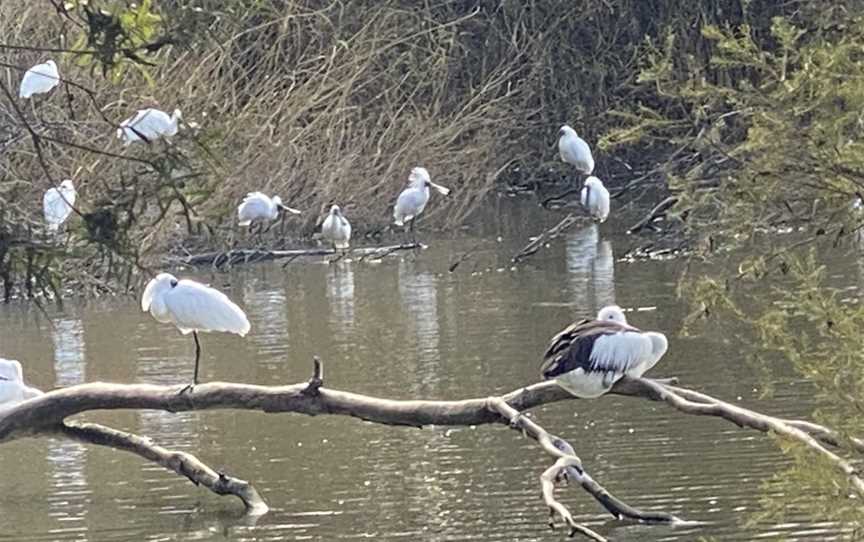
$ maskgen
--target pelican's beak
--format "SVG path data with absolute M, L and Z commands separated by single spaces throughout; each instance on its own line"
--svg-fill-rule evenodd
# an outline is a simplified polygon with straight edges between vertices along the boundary
M 449 195 L 449 194 L 451 190 L 448 188 L 441 185 L 439 185 L 430 181 L 429 185 L 442 195 L 445 196 Z
M 301 214 L 301 211 L 293 208 L 291 208 L 283 204 L 279 204 L 279 207 L 291 214 Z

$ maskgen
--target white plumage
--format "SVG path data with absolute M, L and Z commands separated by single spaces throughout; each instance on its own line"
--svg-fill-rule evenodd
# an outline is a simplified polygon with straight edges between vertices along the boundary
M 598 397 L 609 391 L 614 383 L 624 376 L 640 377 L 660 360 L 668 348 L 668 341 L 663 333 L 643 332 L 627 323 L 626 318 L 618 306 L 609 306 L 600 311 L 596 320 L 585 320 L 571 325 L 553 338 L 546 352 L 542 369 L 544 378 L 555 380 L 557 384 L 575 396 L 586 398 Z
M 450 194 L 450 189 L 432 182 L 428 171 L 422 167 L 416 167 L 411 170 L 408 181 L 408 186 L 400 194 L 394 207 L 394 223 L 398 226 L 404 226 L 405 222 L 412 221 L 412 228 L 414 219 L 423 212 L 430 196 L 430 186 L 444 196 Z
M 28 386 L 24 383 L 22 366 L 18 361 L 0 358 L 0 406 L 4 407 L 35 397 L 42 395 L 42 391 Z
M 329 213 L 322 225 L 322 236 L 333 243 L 335 249 L 344 250 L 349 248 L 351 233 L 351 226 L 342 213 L 338 205 L 332 205 Z
M 610 211 L 610 194 L 599 178 L 592 176 L 587 178 L 581 192 L 581 203 L 593 218 L 602 223 L 607 219 Z
M 142 310 L 151 314 L 158 322 L 174 324 L 183 335 L 193 333 L 196 346 L 196 356 L 193 383 L 197 384 L 198 367 L 200 356 L 200 346 L 197 333 L 214 331 L 227 332 L 244 336 L 250 331 L 250 324 L 243 310 L 222 293 L 215 289 L 192 280 L 185 279 L 179 280 L 169 273 L 161 273 L 148 283 L 142 295 L 141 304 Z
M 49 189 L 44 193 L 43 200 L 43 211 L 45 220 L 48 225 L 48 229 L 55 232 L 63 222 L 64 223 L 73 210 L 77 195 L 75 188 L 72 181 L 67 179 L 61 182 L 60 186 Z
M 29 98 L 35 94 L 47 93 L 59 84 L 60 78 L 56 63 L 52 60 L 48 60 L 47 62 L 33 66 L 25 72 L 20 85 L 19 94 L 20 98 Z
M 594 171 L 594 159 L 589 145 L 581 138 L 577 134 L 574 129 L 567 125 L 563 125 L 559 131 L 559 139 L 558 144 L 561 160 L 574 166 L 582 173 L 589 175 Z
M 123 121 L 117 131 L 117 138 L 123 140 L 125 146 L 137 141 L 144 141 L 151 143 L 160 138 L 169 138 L 176 135 L 182 115 L 180 109 L 175 109 L 172 115 L 154 108 L 147 108 L 136 112 L 134 116 Z
M 238 220 L 240 226 L 248 226 L 256 221 L 269 221 L 276 220 L 279 215 L 279 210 L 281 209 L 293 214 L 300 214 L 301 211 L 285 206 L 279 196 L 270 197 L 260 192 L 249 192 L 238 207 Z

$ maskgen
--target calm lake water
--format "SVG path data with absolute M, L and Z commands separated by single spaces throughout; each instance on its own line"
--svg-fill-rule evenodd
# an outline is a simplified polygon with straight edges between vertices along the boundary
M 497 211 L 506 218 L 448 240 L 426 238 L 432 248 L 415 256 L 407 254 L 373 263 L 254 265 L 227 273 L 181 273 L 217 285 L 246 310 L 253 327 L 247 338 L 218 334 L 203 335 L 202 379 L 271 384 L 295 383 L 309 378 L 313 354 L 324 360 L 327 386 L 386 397 L 456 399 L 506 392 L 537 380 L 539 359 L 550 337 L 572 320 L 594 314 L 599 307 L 614 302 L 624 306 L 634 325 L 667 333 L 671 350 L 651 374 L 680 377 L 681 384 L 780 416 L 807 416 L 812 409 L 808 386 L 791 374 L 777 376 L 775 397 L 760 400 L 760 387 L 736 340 L 719 334 L 687 338 L 678 337 L 686 307 L 674 296 L 680 261 L 625 263 L 617 260 L 634 241 L 621 235 L 624 223 L 580 226 L 513 271 L 508 262 L 529 236 L 561 217 L 539 214 L 532 205 L 501 199 Z M 226 411 L 176 414 L 152 411 L 92 412 L 86 418 L 152 437 L 158 444 L 194 453 L 213 467 L 254 482 L 273 510 L 257 520 L 244 518 L 239 500 L 217 496 L 131 454 L 44 438 L 17 441 L 0 447 L 0 540 L 406 540 L 565 540 L 564 530 L 549 531 L 537 477 L 552 463 L 536 444 L 503 426 L 416 429 L 385 427 L 345 418 Z M 775 540 L 827 540 L 841 537 L 836 526 L 813 520 L 743 526 L 758 508 L 763 482 L 786 463 L 769 438 L 719 420 L 682 415 L 667 407 L 636 399 L 606 397 L 595 400 L 566 402 L 534 410 L 535 418 L 552 432 L 570 439 L 591 474 L 611 491 L 638 507 L 668 511 L 695 523 L 679 528 L 613 522 L 593 499 L 576 486 L 559 492 L 579 520 L 615 540 Z M 29 383 L 45 390 L 90 381 L 185 383 L 192 378 L 193 341 L 141 312 L 136 297 L 66 304 L 62 312 L 49 307 L 50 322 L 34 307 L 24 304 L 0 305 L 0 356 L 22 360 Z M 476 252 L 450 274 L 447 267 L 468 249 Z M 859 280 L 850 267 L 850 283 Z

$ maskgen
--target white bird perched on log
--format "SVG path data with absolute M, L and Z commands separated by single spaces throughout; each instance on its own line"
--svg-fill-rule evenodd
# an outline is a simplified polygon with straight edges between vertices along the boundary
M 73 210 L 77 195 L 75 188 L 71 180 L 66 179 L 57 187 L 51 188 L 44 193 L 43 200 L 43 209 L 44 217 L 50 231 L 57 231 L 60 225 L 65 222 Z
M 610 195 L 600 179 L 594 176 L 590 176 L 586 180 L 581 192 L 581 203 L 593 218 L 601 223 L 607 219 L 610 211 Z
M 577 134 L 574 129 L 567 125 L 563 125 L 559 131 L 559 139 L 558 144 L 561 160 L 576 167 L 579 172 L 589 175 L 594 171 L 594 159 L 589 145 L 581 138 Z
M 262 222 L 275 220 L 278 218 L 280 209 L 293 214 L 301 214 L 301 211 L 285 206 L 279 196 L 270 197 L 260 192 L 249 192 L 238 207 L 238 218 L 240 226 L 248 226 L 254 222 L 258 221 Z
M 28 386 L 24 383 L 22 366 L 19 361 L 0 358 L 0 406 L 5 406 L 20 402 L 44 394 L 41 390 Z
M 351 234 L 351 225 L 344 216 L 338 205 L 332 205 L 329 213 L 322 225 L 322 236 L 333 243 L 335 250 L 347 250 L 349 246 Z
M 123 121 L 117 131 L 117 138 L 123 140 L 125 147 L 136 141 L 151 143 L 160 138 L 169 138 L 176 135 L 182 115 L 180 109 L 175 109 L 172 115 L 154 108 L 147 108 L 136 112 L 134 116 Z
M 47 62 L 36 65 L 27 70 L 24 75 L 21 82 L 19 92 L 19 97 L 24 98 L 30 98 L 32 95 L 46 93 L 50 91 L 60 83 L 60 76 L 56 64 L 53 60 L 48 60 Z
M 660 360 L 668 348 L 667 338 L 662 333 L 644 332 L 628 324 L 622 310 L 616 306 L 607 306 L 599 312 L 596 320 L 586 320 L 570 325 L 554 337 L 547 348 L 541 370 L 544 379 L 554 379 L 558 385 L 577 397 L 586 398 L 598 397 L 609 391 L 616 381 L 625 376 L 640 377 Z
M 408 186 L 400 194 L 394 207 L 394 223 L 398 226 L 404 226 L 405 222 L 411 221 L 410 230 L 413 234 L 416 219 L 423 211 L 430 197 L 430 186 L 445 197 L 450 193 L 450 189 L 432 182 L 428 171 L 422 167 L 414 167 L 409 175 Z
M 141 306 L 144 312 L 149 312 L 158 322 L 174 324 L 183 335 L 192 333 L 195 343 L 195 366 L 192 384 L 184 388 L 181 392 L 191 388 L 198 383 L 198 371 L 201 352 L 198 333 L 215 331 L 232 333 L 244 336 L 250 331 L 250 324 L 245 313 L 224 294 L 213 288 L 189 279 L 179 280 L 169 273 L 161 273 L 148 283 L 142 295 Z

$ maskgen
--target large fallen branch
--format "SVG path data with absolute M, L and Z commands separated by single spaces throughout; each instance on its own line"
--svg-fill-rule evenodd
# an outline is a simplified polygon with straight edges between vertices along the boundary
M 532 407 L 575 399 L 552 382 L 538 383 L 501 396 L 453 401 L 414 400 L 393 400 L 324 388 L 320 365 L 316 362 L 315 374 L 309 382 L 283 386 L 264 386 L 218 382 L 199 384 L 192 392 L 180 393 L 183 386 L 161 386 L 142 384 L 89 383 L 56 390 L 0 411 L 0 444 L 19 438 L 45 435 L 62 436 L 82 442 L 128 451 L 180 474 L 220 495 L 234 495 L 242 500 L 251 514 L 267 512 L 267 506 L 250 483 L 215 471 L 191 454 L 164 449 L 146 438 L 99 425 L 65 420 L 71 416 L 93 410 L 136 409 L 156 409 L 174 412 L 213 409 L 259 410 L 270 413 L 289 412 L 311 415 L 343 415 L 381 424 L 406 426 L 505 424 L 536 440 L 555 461 L 542 475 L 540 481 L 543 498 L 554 518 L 559 515 L 570 528 L 570 534 L 579 533 L 594 540 L 605 540 L 601 535 L 577 523 L 567 508 L 555 496 L 555 482 L 563 478 L 575 481 L 616 518 L 626 518 L 647 523 L 674 523 L 678 518 L 665 512 L 638 510 L 617 498 L 590 477 L 569 442 L 549 433 L 535 421 L 521 414 Z M 615 385 L 610 393 L 664 402 L 685 413 L 720 417 L 737 424 L 801 443 L 834 465 L 850 479 L 852 487 L 864 496 L 864 485 L 849 461 L 829 449 L 863 452 L 864 442 L 842 438 L 829 428 L 810 422 L 773 417 L 730 404 L 700 393 L 653 380 L 624 378 Z
M 235 249 L 227 251 L 216 251 L 171 258 L 165 263 L 172 265 L 209 265 L 217 268 L 226 266 L 287 259 L 292 260 L 303 257 L 336 256 L 341 256 L 341 253 L 329 248 L 310 248 L 307 249 L 273 250 L 263 249 Z M 376 259 L 400 251 L 423 249 L 427 247 L 419 243 L 405 243 L 407 244 L 373 247 L 361 247 L 349 249 L 348 256 L 355 256 L 364 259 Z

